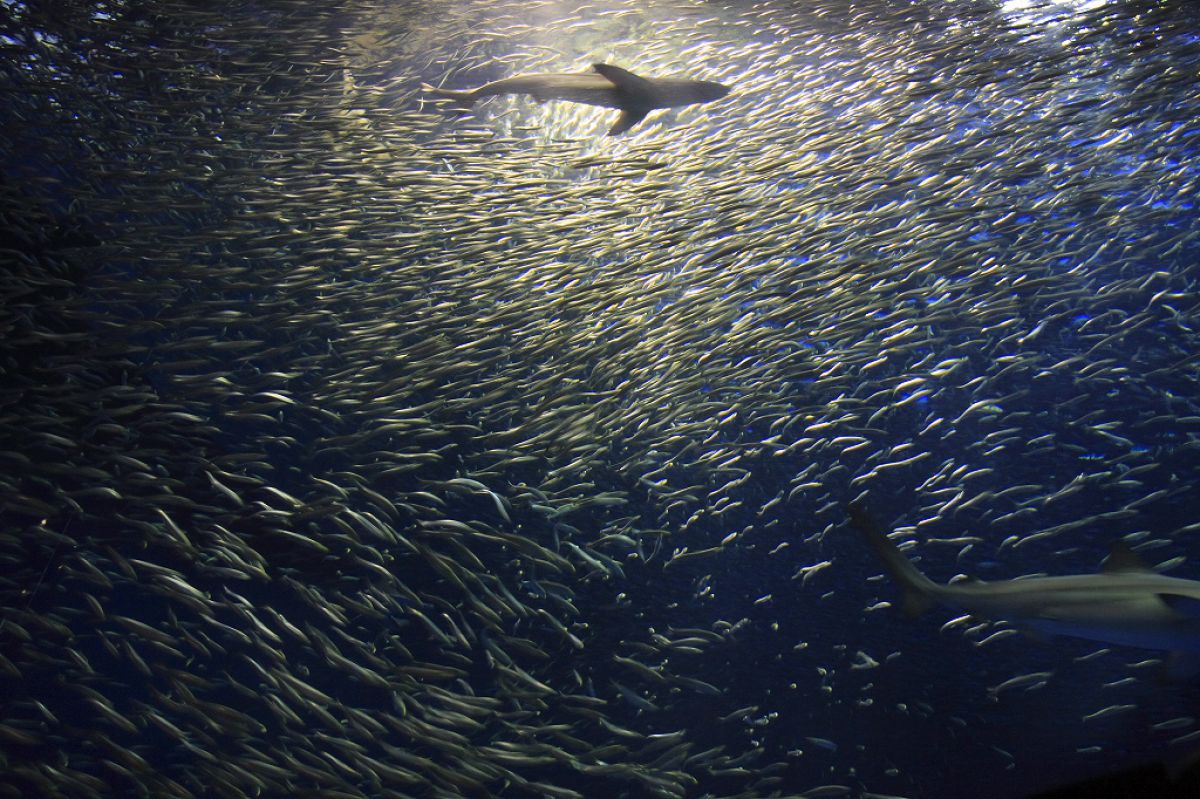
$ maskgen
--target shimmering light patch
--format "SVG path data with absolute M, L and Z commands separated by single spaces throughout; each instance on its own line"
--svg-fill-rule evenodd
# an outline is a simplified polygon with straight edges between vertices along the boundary
M 1003 0 L 1000 5 L 1000 10 L 1015 23 L 1023 25 L 1052 25 L 1060 23 L 1074 16 L 1079 16 L 1107 5 L 1110 0 Z

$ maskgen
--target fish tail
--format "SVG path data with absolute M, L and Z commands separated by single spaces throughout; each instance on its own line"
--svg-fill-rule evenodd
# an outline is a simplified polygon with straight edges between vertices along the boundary
M 453 100 L 460 106 L 464 108 L 470 108 L 477 98 L 477 90 L 453 90 L 438 88 L 428 84 L 422 84 L 422 89 L 426 92 L 440 98 Z
M 893 579 L 900 586 L 903 596 L 903 609 L 906 616 L 913 618 L 921 615 L 936 603 L 935 591 L 937 586 L 915 567 L 911 562 L 889 538 L 876 519 L 858 504 L 851 504 L 848 510 L 852 524 L 863 533 Z

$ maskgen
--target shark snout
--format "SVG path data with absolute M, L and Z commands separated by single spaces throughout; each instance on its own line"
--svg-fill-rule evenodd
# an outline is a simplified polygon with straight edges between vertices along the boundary
M 719 83 L 708 81 L 697 81 L 695 89 L 696 93 L 696 102 L 709 102 L 725 97 L 729 92 L 731 88 Z

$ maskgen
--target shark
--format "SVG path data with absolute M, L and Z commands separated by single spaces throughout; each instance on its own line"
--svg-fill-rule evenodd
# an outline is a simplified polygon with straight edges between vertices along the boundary
M 937 604 L 984 618 L 1009 621 L 1019 628 L 1044 637 L 1069 636 L 1112 644 L 1170 652 L 1166 675 L 1174 680 L 1193 676 L 1200 671 L 1200 581 L 1165 576 L 1150 569 L 1139 556 L 1122 543 L 1114 544 L 1099 573 L 1058 576 L 1041 576 L 990 582 L 972 579 L 946 584 L 937 584 L 916 568 L 876 521 L 861 506 L 850 505 L 850 522 L 863 534 L 902 593 L 904 613 L 914 618 Z
M 640 122 L 653 110 L 715 101 L 727 95 L 731 88 L 716 82 L 676 78 L 659 78 L 643 77 L 617 66 L 597 62 L 592 65 L 592 72 L 527 74 L 497 80 L 469 90 L 453 90 L 424 85 L 425 91 L 437 97 L 453 100 L 466 109 L 479 99 L 506 94 L 532 95 L 537 101 L 562 100 L 596 106 L 618 109 L 622 112 L 608 132 L 608 136 L 616 136 L 629 130 Z

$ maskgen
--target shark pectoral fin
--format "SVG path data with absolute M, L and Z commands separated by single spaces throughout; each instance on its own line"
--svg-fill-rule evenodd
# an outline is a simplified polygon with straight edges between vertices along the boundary
M 623 111 L 617 120 L 609 130 L 607 135 L 614 136 L 624 133 L 641 121 L 645 117 L 648 112 L 639 110 L 628 109 Z
M 1018 628 L 1022 634 L 1041 644 L 1047 644 L 1053 642 L 1054 636 L 1047 631 L 1033 627 L 1027 626 L 1020 626 Z
M 1182 594 L 1158 593 L 1157 596 L 1172 610 L 1184 616 L 1195 619 L 1200 619 L 1200 598 Z
M 1101 568 L 1102 573 L 1137 572 L 1148 572 L 1152 571 L 1141 558 L 1123 542 L 1117 542 L 1112 547 Z
M 1172 682 L 1179 682 L 1189 680 L 1200 674 L 1200 653 L 1175 651 L 1170 653 L 1164 665 L 1164 671 L 1163 675 L 1166 680 Z

